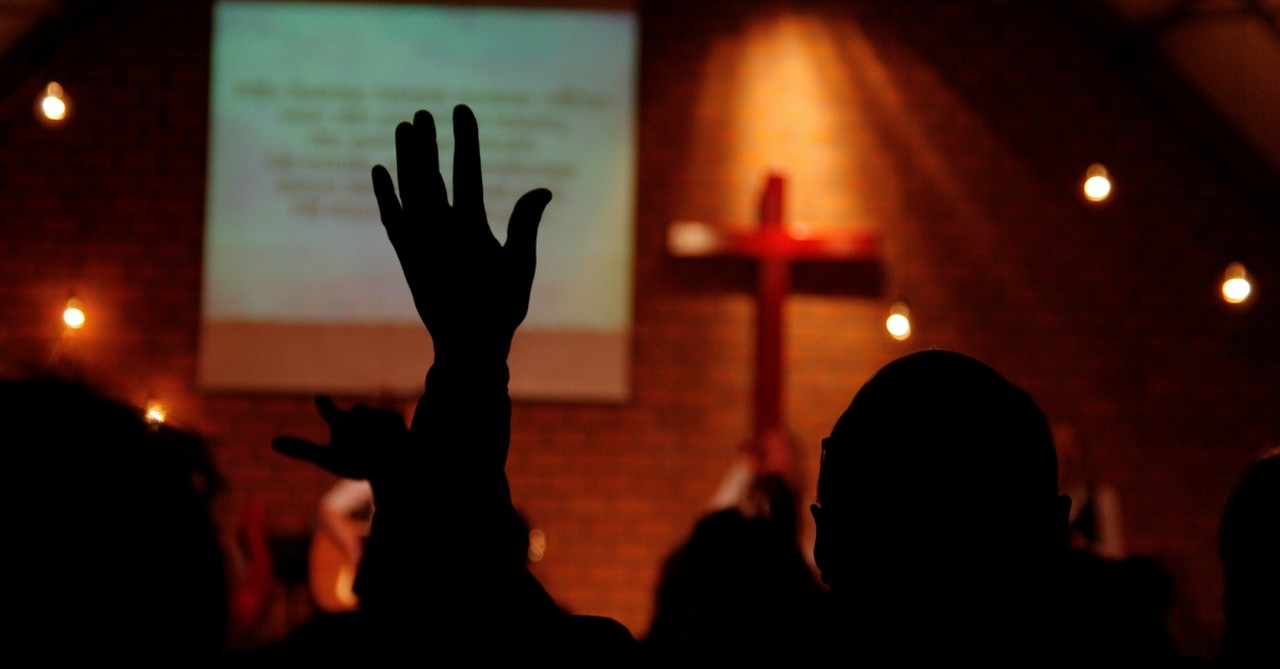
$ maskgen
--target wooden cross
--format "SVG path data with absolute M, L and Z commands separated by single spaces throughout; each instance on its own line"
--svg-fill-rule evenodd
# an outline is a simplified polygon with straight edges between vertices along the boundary
M 736 257 L 753 261 L 756 266 L 756 351 L 754 389 L 754 429 L 752 449 L 762 461 L 778 454 L 771 450 L 788 442 L 782 417 L 783 397 L 783 308 L 790 289 L 792 264 L 804 261 L 859 263 L 873 262 L 878 256 L 878 241 L 874 234 L 864 231 L 833 231 L 811 234 L 788 231 L 783 222 L 784 178 L 775 172 L 767 176 L 760 209 L 760 226 L 752 232 L 697 222 L 677 222 L 668 230 L 668 251 L 677 258 Z

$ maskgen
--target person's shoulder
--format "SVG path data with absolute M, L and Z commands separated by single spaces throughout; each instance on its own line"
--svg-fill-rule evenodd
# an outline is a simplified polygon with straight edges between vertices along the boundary
M 628 628 L 618 621 L 608 617 L 584 615 L 567 615 L 562 620 L 557 635 L 564 660 L 571 666 L 580 665 L 603 666 L 634 666 L 639 664 L 639 646 Z

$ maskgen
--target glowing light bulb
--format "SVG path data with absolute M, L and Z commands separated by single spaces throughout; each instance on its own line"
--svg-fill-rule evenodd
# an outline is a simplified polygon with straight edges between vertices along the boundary
M 62 120 L 66 114 L 66 105 L 61 99 L 51 96 L 47 96 L 42 100 L 41 105 L 42 110 L 46 117 L 51 120 Z
M 891 307 L 889 316 L 887 318 L 885 324 L 886 329 L 893 338 L 900 341 L 908 339 L 911 335 L 911 327 L 909 310 L 905 304 L 901 302 L 897 302 Z
M 1085 198 L 1093 202 L 1099 202 L 1108 198 L 1113 188 L 1106 167 L 1096 162 L 1087 168 L 1083 185 L 1083 190 Z
M 49 124 L 56 124 L 65 120 L 70 110 L 69 98 L 60 84 L 56 82 L 49 82 L 37 98 L 37 114 L 39 118 Z
M 1252 293 L 1252 281 L 1244 267 L 1241 263 L 1230 263 L 1224 272 L 1221 287 L 1221 291 L 1224 301 L 1233 304 L 1239 304 L 1247 301 Z
M 668 231 L 668 246 L 676 256 L 689 256 L 704 255 L 713 251 L 719 246 L 720 242 L 718 235 L 712 227 L 704 223 L 692 221 L 678 221 L 671 225 Z
M 63 320 L 65 325 L 69 328 L 75 330 L 81 329 L 85 324 L 86 318 L 82 303 L 76 298 L 69 299 L 63 312 Z
M 144 419 L 149 425 L 158 426 L 166 422 L 168 410 L 165 406 L 156 401 L 152 400 L 147 402 L 144 413 Z

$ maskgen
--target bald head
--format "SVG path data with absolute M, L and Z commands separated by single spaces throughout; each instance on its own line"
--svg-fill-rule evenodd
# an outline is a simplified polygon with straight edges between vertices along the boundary
M 887 364 L 859 390 L 824 442 L 815 515 L 819 517 L 817 557 L 825 579 L 834 586 L 844 573 L 866 571 L 866 567 L 914 569 L 929 561 L 932 573 L 942 573 L 950 566 L 963 569 L 1053 549 L 1065 538 L 1066 502 L 1057 495 L 1057 466 L 1051 434 L 1044 415 L 1032 398 L 983 362 L 955 352 L 934 350 L 911 354 Z M 937 563 L 945 555 L 946 565 Z

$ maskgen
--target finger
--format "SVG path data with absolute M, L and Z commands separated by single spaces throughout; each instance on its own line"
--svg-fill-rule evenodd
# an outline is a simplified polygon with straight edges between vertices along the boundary
M 375 198 L 377 202 L 382 223 L 387 229 L 389 234 L 394 234 L 393 229 L 400 222 L 402 211 L 401 204 L 398 198 L 388 170 L 383 165 L 374 165 L 371 173 Z
M 397 179 L 403 211 L 410 212 L 417 211 L 417 207 L 421 204 L 420 187 L 422 169 L 420 156 L 416 147 L 416 131 L 412 123 L 402 122 L 395 129 Z
M 404 212 L 396 195 L 391 176 L 384 166 L 376 165 L 372 170 L 372 177 L 375 196 L 378 204 L 381 219 L 388 238 L 406 275 L 411 271 L 414 245 L 406 236 L 413 230 L 406 226 Z
M 343 412 L 341 411 L 330 397 L 323 395 L 317 395 L 314 400 L 317 410 L 326 423 L 332 426 L 335 421 L 339 419 Z
M 481 171 L 477 121 L 473 113 L 466 105 L 459 105 L 454 108 L 453 119 L 453 130 L 455 139 L 454 154 L 453 181 L 454 206 L 462 215 L 464 221 L 478 219 L 484 222 L 483 185 Z
M 436 128 L 433 115 L 425 110 L 420 110 L 415 113 L 413 120 L 413 126 L 417 134 L 416 140 L 418 149 L 421 154 L 421 167 L 426 175 L 436 174 L 440 171 Z
M 319 465 L 323 468 L 329 469 L 328 464 L 329 456 L 327 447 L 302 439 L 294 437 L 277 437 L 271 443 L 273 450 L 290 457 Z
M 418 159 L 416 163 L 420 173 L 423 200 L 421 204 L 427 213 L 434 217 L 442 213 L 448 206 L 448 198 L 440 168 L 436 126 L 433 115 L 425 110 L 420 110 L 414 114 L 413 125 L 415 132 L 414 144 Z
M 536 189 L 523 195 L 514 206 L 508 227 L 507 241 L 502 248 L 514 283 L 514 316 L 517 324 L 522 321 L 527 313 L 529 297 L 536 268 L 536 239 L 542 215 L 552 196 L 548 189 Z

